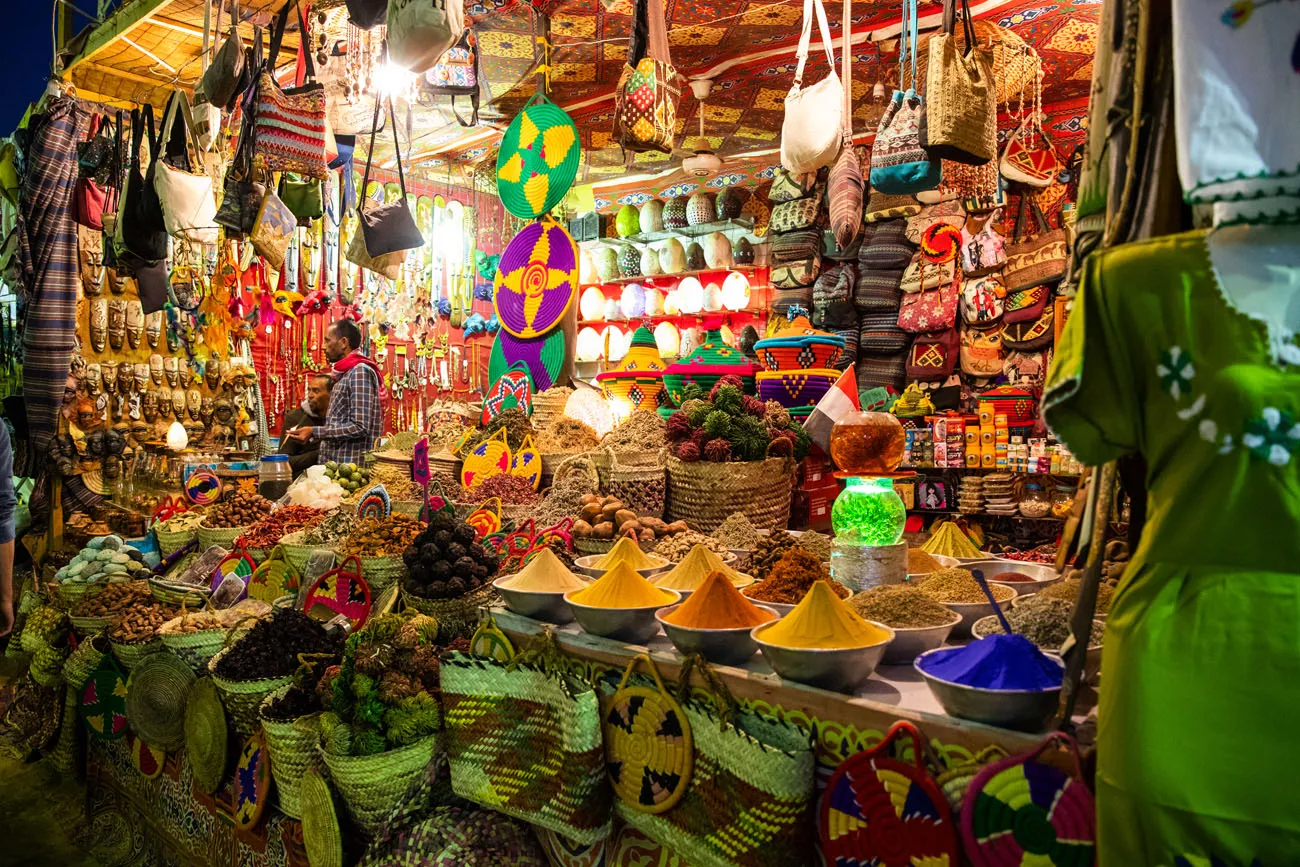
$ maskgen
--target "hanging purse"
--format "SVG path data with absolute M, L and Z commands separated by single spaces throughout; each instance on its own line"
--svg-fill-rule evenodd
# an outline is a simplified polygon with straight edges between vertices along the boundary
M 433 67 L 447 50 L 459 40 L 464 29 L 464 4 L 445 0 L 388 0 L 386 37 L 389 56 L 389 61 L 413 73 L 420 74 Z
M 858 313 L 854 306 L 853 296 L 857 279 L 857 268 L 853 263 L 847 262 L 829 268 L 821 272 L 814 284 L 813 297 L 812 324 L 815 328 L 833 330 L 854 327 L 858 321 Z
M 272 269 L 279 270 L 283 267 L 288 246 L 295 236 L 298 224 L 296 217 L 273 191 L 268 190 L 262 199 L 260 207 L 249 236 L 256 251 Z
M 831 169 L 828 183 L 830 225 L 838 248 L 848 248 L 861 232 L 863 225 L 864 180 L 861 159 L 853 144 L 852 118 L 851 31 L 851 0 L 844 0 L 842 15 L 842 81 L 850 84 L 843 87 L 843 139 L 840 153 Z
M 774 287 L 781 289 L 792 289 L 810 287 L 816 280 L 820 271 L 820 255 L 807 258 L 795 260 L 779 264 L 774 264 L 771 269 L 771 281 Z M 811 295 L 809 295 L 807 304 L 811 303 Z
M 997 325 L 988 329 L 980 329 L 963 325 L 960 330 L 960 363 L 963 374 L 980 378 L 996 376 L 1002 372 L 1004 357 L 1003 334 L 1003 325 Z
M 403 172 L 400 157 L 400 142 L 398 146 L 398 169 L 402 195 L 396 202 L 376 206 L 367 194 L 375 134 L 379 128 L 380 102 L 376 100 L 370 145 L 357 212 L 360 224 L 354 232 L 345 254 L 347 261 L 392 280 L 397 279 L 409 250 L 423 245 L 424 240 L 410 213 L 406 198 Z M 395 142 L 397 137 L 395 119 L 393 123 Z M 391 117 L 393 111 L 390 100 L 389 111 Z
M 928 228 L 936 223 L 942 222 L 960 230 L 965 223 L 966 214 L 960 202 L 952 200 L 941 203 L 924 206 L 918 214 L 907 219 L 906 224 L 905 237 L 914 244 L 919 244 L 921 236 Z
M 997 232 L 996 225 L 1002 214 L 998 209 L 982 218 L 974 215 L 968 216 L 961 230 L 961 263 L 964 274 L 968 277 L 980 276 L 1002 268 L 1006 263 L 1005 240 L 1001 234 Z
M 798 51 L 794 82 L 786 98 L 781 140 L 781 165 L 791 172 L 799 173 L 814 171 L 833 162 L 841 146 L 844 87 L 836 71 L 827 18 L 822 0 L 804 0 L 802 27 Z M 814 10 L 829 68 L 827 78 L 804 89 L 802 83 L 810 46 Z
M 920 334 L 916 335 L 909 349 L 906 362 L 906 372 L 909 379 L 924 382 L 943 381 L 953 373 L 957 366 L 960 348 L 960 338 L 956 328 L 951 328 L 942 332 Z
M 1037 110 L 1021 123 L 1008 139 L 999 164 L 1001 175 L 1009 180 L 1024 183 L 1037 188 L 1044 188 L 1052 184 L 1061 168 L 1055 150 L 1042 127 Z M 1038 140 L 1038 146 L 1034 147 L 1035 136 Z
M 1006 264 L 1003 276 L 1009 290 L 1020 290 L 1058 281 L 1064 276 L 1068 257 L 1067 233 L 1062 229 L 1051 229 L 1046 218 L 1038 204 L 1036 193 L 1026 189 L 1022 194 L 1012 241 L 1006 251 Z M 1037 234 L 1026 237 L 1027 212 L 1032 209 L 1037 226 Z
M 1045 284 L 1041 284 L 1024 289 L 1008 292 L 1004 305 L 1004 321 L 1008 324 L 1012 324 L 1037 319 L 1041 314 L 1052 294 L 1051 288 Z
M 993 78 L 992 50 L 977 42 L 967 0 L 961 0 L 965 46 L 960 47 L 954 34 L 957 0 L 944 0 L 941 32 L 933 36 L 929 42 L 925 118 L 921 141 L 932 160 L 946 160 L 973 165 L 987 164 L 997 156 L 996 114 L 996 89 Z
M 635 152 L 653 151 L 672 153 L 680 96 L 679 76 L 671 60 L 662 0 L 634 0 L 632 29 L 627 56 L 616 90 L 612 138 L 625 150 Z
M 282 201 L 297 218 L 300 226 L 310 226 L 313 221 L 324 216 L 324 182 L 318 179 L 305 179 L 291 173 L 283 173 L 277 193 Z
M 861 353 L 871 355 L 895 355 L 902 352 L 907 348 L 909 341 L 909 334 L 897 324 L 898 316 L 887 313 L 865 314 L 860 318 L 859 333 L 859 349 Z
M 853 298 L 855 309 L 862 314 L 887 312 L 896 317 L 901 303 L 900 288 L 902 270 L 860 269 L 858 278 L 855 285 Z
M 182 145 L 177 153 L 170 153 L 155 163 L 153 183 L 162 209 L 167 233 L 202 243 L 216 243 L 218 226 L 215 220 L 217 208 L 214 197 L 211 177 L 204 172 L 192 172 L 192 166 L 202 167 L 201 148 L 194 137 L 193 122 L 187 97 L 181 91 L 174 91 L 163 119 L 160 137 L 163 142 L 171 143 L 174 126 L 178 118 L 183 125 Z M 190 155 L 187 147 L 192 144 L 195 151 Z
M 954 284 L 956 262 L 952 260 L 937 263 L 929 261 L 918 252 L 913 257 L 904 271 L 900 283 L 900 290 L 909 294 Z
M 96 113 L 91 116 L 87 140 L 77 143 L 78 179 L 92 179 L 102 187 L 108 183 L 111 171 L 114 148 L 113 127 L 102 115 Z
M 777 204 L 792 201 L 814 195 L 818 190 L 818 172 L 792 173 L 781 167 L 777 167 L 774 172 L 772 183 L 768 197 L 771 203 Z
M 453 46 L 420 78 L 421 103 L 433 101 L 423 98 L 443 95 L 451 97 L 451 109 L 459 124 L 464 127 L 477 126 L 479 122 L 480 92 L 483 86 L 483 71 L 477 39 L 470 27 L 466 27 L 459 41 Z M 456 99 L 459 95 L 469 97 L 472 111 L 468 121 L 461 117 L 456 108 Z
M 906 68 L 910 58 L 912 83 L 916 82 L 916 35 L 917 17 L 916 0 L 905 0 L 900 39 L 900 89 L 896 90 L 880 121 L 872 152 L 870 182 L 872 189 L 887 194 L 904 195 L 938 187 L 942 179 L 940 162 L 932 161 L 920 142 L 920 127 L 924 106 L 922 98 L 914 89 L 906 89 Z
M 146 104 L 142 109 L 132 109 L 132 135 L 129 162 L 115 229 L 115 240 L 120 252 L 128 252 L 141 260 L 154 261 L 166 259 L 168 238 L 163 213 L 153 181 L 155 165 L 161 156 L 161 139 L 156 135 L 152 105 Z M 142 175 L 139 155 L 144 136 L 147 136 L 151 161 L 148 171 Z
M 956 322 L 960 291 L 950 283 L 931 289 L 903 295 L 897 320 L 899 327 L 908 332 L 917 333 L 940 331 L 953 327 Z
M 906 267 L 916 251 L 916 245 L 905 237 L 905 223 L 899 219 L 871 224 L 866 228 L 858 256 L 858 265 L 865 269 L 898 270 Z
M 222 197 L 213 220 L 227 230 L 227 234 L 246 235 L 253 230 L 266 191 L 264 185 L 254 182 L 253 159 L 256 125 L 247 121 L 242 124 L 234 155 L 224 177 Z M 242 117 L 252 118 L 256 102 L 256 87 L 250 85 L 242 94 Z M 261 59 L 260 49 L 262 36 L 261 28 L 254 26 L 252 48 L 249 59 L 250 65 L 260 65 Z
M 315 81 L 315 72 L 311 51 L 303 51 L 307 84 L 282 90 L 273 75 L 290 9 L 298 0 L 289 0 L 278 14 L 272 36 L 268 61 L 263 65 L 258 78 L 255 120 L 254 163 L 259 170 L 270 172 L 292 171 L 310 177 L 323 179 L 328 176 L 326 152 L 326 111 L 324 86 Z M 300 26 L 303 32 L 307 30 L 303 16 L 299 10 Z
M 230 108 L 239 94 L 246 60 L 243 43 L 238 31 L 240 16 L 238 0 L 232 0 L 229 34 L 212 58 L 212 62 L 204 72 L 199 87 L 210 103 L 221 108 Z M 218 3 L 216 29 L 219 33 L 224 3 Z
M 769 233 L 784 233 L 808 228 L 819 225 L 820 206 L 821 202 L 820 195 L 777 204 L 772 210 L 769 222 Z
M 1045 305 L 1036 319 L 1006 325 L 1003 338 L 1008 349 L 1024 352 L 1031 352 L 1045 349 L 1053 343 L 1055 318 L 1053 305 Z
M 100 231 L 104 229 L 104 213 L 116 211 L 121 171 L 121 126 L 123 114 L 119 109 L 117 113 L 117 126 L 113 129 L 113 137 L 108 139 L 109 149 L 106 159 L 100 159 L 99 155 L 89 156 L 83 162 L 79 157 L 79 171 L 87 172 L 78 178 L 74 191 L 74 218 L 76 222 L 93 230 Z M 105 121 L 94 127 L 93 142 L 103 138 L 103 128 L 109 124 Z
M 1006 289 L 997 275 L 991 274 L 983 277 L 969 278 L 963 282 L 959 309 L 963 320 L 966 324 L 982 328 L 991 326 L 1003 318 Z

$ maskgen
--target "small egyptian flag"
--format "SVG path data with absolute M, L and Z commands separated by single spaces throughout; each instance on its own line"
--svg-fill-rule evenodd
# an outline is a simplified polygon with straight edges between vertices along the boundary
M 841 375 L 834 385 L 821 398 L 804 423 L 805 429 L 814 443 L 818 445 L 823 451 L 829 453 L 830 434 L 835 423 L 849 413 L 860 410 L 860 406 L 855 371 L 853 367 L 849 367 Z

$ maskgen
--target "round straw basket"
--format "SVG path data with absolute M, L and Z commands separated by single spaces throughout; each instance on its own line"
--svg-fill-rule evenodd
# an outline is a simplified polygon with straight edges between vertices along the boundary
M 94 582 L 70 582 L 61 582 L 56 585 L 56 596 L 69 608 L 82 598 L 93 596 L 102 591 L 107 585 L 108 581 Z
M 713 531 L 733 512 L 743 512 L 757 529 L 784 529 L 788 523 L 794 474 L 794 460 L 787 458 L 769 458 L 763 461 L 741 462 L 681 461 L 669 454 L 666 458 L 668 477 L 668 508 L 670 521 L 683 520 L 693 529 L 706 533 Z
M 209 528 L 201 522 L 197 530 L 197 535 L 200 551 L 206 551 L 209 547 L 216 546 L 229 550 L 233 550 L 235 540 L 246 531 L 248 527 L 224 528 Z
M 300 530 L 282 537 L 280 546 L 284 552 L 286 560 L 301 576 L 304 572 L 311 555 L 318 550 L 325 550 L 334 553 L 332 549 L 321 545 L 307 545 L 302 542 L 305 532 Z
M 202 675 L 207 669 L 208 663 L 223 648 L 230 630 L 223 628 L 202 630 L 186 633 L 167 633 L 160 636 L 164 645 L 189 665 L 197 674 Z M 246 634 L 248 630 L 238 630 L 232 640 L 237 641 Z
M 214 655 L 208 662 L 208 671 L 232 725 L 241 736 L 248 737 L 255 733 L 261 725 L 259 710 L 262 701 L 272 692 L 291 683 L 292 677 L 286 676 L 245 681 L 231 681 L 217 675 L 214 670 L 222 657 L 229 651 L 228 646 Z
M 387 817 L 405 798 L 412 785 L 421 779 L 440 748 L 441 735 L 432 735 L 405 747 L 370 756 L 334 756 L 322 751 L 323 759 L 335 788 L 352 818 L 365 833 L 374 834 Z
M 83 617 L 70 615 L 69 619 L 75 632 L 83 638 L 101 632 L 111 624 L 112 618 L 105 616 L 89 616 Z
M 197 538 L 197 530 L 192 528 L 175 532 L 165 531 L 160 525 L 154 527 L 153 531 L 157 540 L 161 556 L 165 559 Z
M 130 671 L 146 656 L 153 653 L 161 652 L 166 646 L 156 637 L 147 641 L 130 643 L 111 641 L 112 654 L 125 671 Z
M 601 490 L 605 490 L 609 483 L 611 466 L 615 458 L 621 467 L 653 466 L 662 466 L 660 456 L 655 450 L 615 452 L 611 447 L 598 447 L 590 456 L 598 474 Z
M 401 588 L 401 598 L 404 605 L 426 615 L 436 618 L 439 623 L 439 641 L 446 643 L 457 637 L 470 637 L 478 625 L 478 611 L 499 601 L 499 596 L 490 583 L 458 598 L 442 600 L 428 600 L 414 595 Z
M 302 818 L 302 813 L 299 798 L 299 789 L 303 776 L 308 769 L 322 767 L 322 761 L 317 747 L 320 739 L 319 726 L 319 712 L 287 722 L 271 720 L 260 714 L 271 762 L 271 771 L 276 783 L 281 809 L 292 818 Z M 263 712 L 272 701 L 284 695 L 292 687 L 287 685 L 277 689 L 265 698 L 260 707 Z
M 665 510 L 666 488 L 665 471 L 661 464 L 641 465 L 623 463 L 615 453 L 609 452 L 610 464 L 605 490 L 641 517 L 662 518 Z
M 370 589 L 373 598 L 406 575 L 406 568 L 401 557 L 360 557 L 363 577 Z

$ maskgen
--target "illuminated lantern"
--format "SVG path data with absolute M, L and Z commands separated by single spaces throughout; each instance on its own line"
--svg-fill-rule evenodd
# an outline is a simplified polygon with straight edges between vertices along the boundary
M 663 375 L 666 365 L 661 357 L 654 334 L 642 324 L 631 336 L 629 345 L 621 362 L 615 369 L 598 374 L 596 378 L 607 397 L 611 413 L 617 422 L 624 420 L 635 410 L 657 410 L 664 387 Z
M 724 281 L 721 288 L 723 305 L 727 310 L 738 311 L 745 309 L 749 304 L 751 296 L 751 286 L 746 276 L 739 272 L 731 272 Z
M 606 299 L 603 291 L 594 285 L 584 290 L 581 296 L 579 306 L 582 319 L 591 321 L 603 319 Z
M 699 313 L 704 307 L 704 288 L 698 279 L 694 277 L 686 277 L 678 285 L 676 290 L 678 304 L 681 313 L 690 315 Z

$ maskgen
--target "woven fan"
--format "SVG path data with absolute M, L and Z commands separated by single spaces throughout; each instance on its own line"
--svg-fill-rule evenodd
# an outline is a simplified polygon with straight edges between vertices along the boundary
M 465 523 L 474 528 L 477 536 L 480 541 L 488 536 L 499 532 L 503 526 L 500 512 L 502 504 L 499 497 L 493 497 L 483 503 L 466 517 Z
M 463 460 L 461 474 L 461 484 L 466 488 L 471 488 L 491 476 L 508 472 L 512 461 L 511 453 L 506 440 L 504 427 L 497 431 L 490 437 L 477 445 Z
M 147 654 L 133 670 L 128 681 L 125 710 L 132 731 L 148 743 L 165 751 L 174 751 L 184 747 L 184 712 L 187 696 L 196 679 L 193 670 L 178 657 L 170 653 Z
M 605 713 L 604 728 L 607 773 L 615 794 L 629 810 L 650 814 L 658 814 L 668 811 L 680 801 L 690 785 L 694 759 L 691 727 L 681 707 L 668 693 L 652 660 L 645 654 L 638 654 L 627 667 Z M 656 688 L 628 685 L 629 678 L 638 662 L 645 662 L 653 677 Z
M 210 678 L 205 677 L 197 681 L 191 689 L 186 704 L 184 719 L 186 753 L 193 771 L 196 784 L 204 791 L 210 793 L 217 789 L 225 773 L 228 731 L 225 713 L 215 686 Z
M 105 655 L 82 689 L 80 703 L 80 713 L 90 735 L 102 740 L 112 740 L 122 737 L 127 731 L 126 705 L 127 689 L 126 679 L 111 655 Z
M 241 829 L 253 828 L 261 818 L 269 795 L 269 758 L 263 734 L 259 731 L 246 741 L 241 752 L 235 774 L 235 793 L 233 816 L 236 826 Z
M 270 604 L 287 595 L 295 594 L 299 587 L 300 581 L 298 573 L 287 560 L 283 548 L 277 544 L 265 561 L 256 567 L 248 581 L 248 597 Z
M 347 558 L 337 567 L 323 574 L 308 591 L 303 608 L 304 612 L 316 619 L 327 620 L 339 615 L 345 616 L 351 624 L 354 631 L 364 625 L 369 615 L 371 604 L 371 590 L 362 577 L 362 569 L 359 559 L 354 555 Z
M 964 851 L 974 867 L 1000 867 L 1033 863 L 1060 867 L 1095 864 L 1095 809 L 1093 797 L 1080 773 L 1080 760 L 1075 742 L 1067 735 L 1056 731 L 1029 753 L 1011 757 L 986 765 L 975 777 L 966 793 L 961 818 Z M 1052 745 L 1065 748 L 1074 761 L 1073 774 L 1038 760 L 1040 755 Z
M 185 480 L 183 488 L 184 493 L 191 503 L 198 505 L 210 505 L 219 499 L 222 488 L 221 481 L 212 469 L 200 468 L 193 471 Z
M 372 517 L 381 520 L 388 518 L 392 512 L 391 498 L 384 484 L 377 484 L 368 491 L 358 504 L 357 513 L 360 518 Z
M 521 363 L 526 366 L 537 391 L 544 391 L 554 386 L 558 381 L 565 361 L 566 343 L 563 330 L 556 328 L 543 337 L 522 338 L 515 336 L 503 329 L 499 330 L 494 340 L 489 359 L 488 380 L 493 382 L 500 378 L 511 366 Z
M 515 657 L 515 651 L 511 642 L 504 632 L 499 628 L 491 615 L 487 615 L 477 628 L 471 639 L 469 653 L 476 655 L 486 657 L 502 663 L 508 662 Z
M 922 766 L 922 738 L 913 724 L 902 720 L 893 726 L 879 745 L 849 757 L 833 773 L 821 801 L 819 812 L 820 851 L 825 864 L 858 863 L 923 864 L 954 867 L 958 864 L 957 831 L 947 800 Z M 889 746 L 904 732 L 912 737 L 914 764 L 889 757 Z
M 579 165 L 581 150 L 577 128 L 572 120 L 561 108 L 539 93 L 533 97 L 511 123 L 502 139 L 496 165 L 496 184 L 498 193 L 507 210 L 517 217 L 532 219 L 548 212 L 558 204 L 573 184 Z
M 539 488 L 542 475 L 542 460 L 541 455 L 534 444 L 531 436 L 526 436 L 522 445 L 512 456 L 510 474 L 522 478 L 531 484 L 535 491 Z
M 128 731 L 124 737 L 130 750 L 133 767 L 146 779 L 154 779 L 162 772 L 166 758 L 166 751 L 147 743 L 141 738 Z
M 525 226 L 510 242 L 504 251 L 494 283 L 494 308 L 504 330 L 519 338 L 531 338 L 547 334 L 559 325 L 577 296 L 579 282 L 577 246 L 566 229 L 548 218 Z
M 484 397 L 481 418 L 481 425 L 485 426 L 505 409 L 516 408 L 528 415 L 532 415 L 532 398 L 535 388 L 527 367 L 523 362 L 517 362 L 496 380 Z

